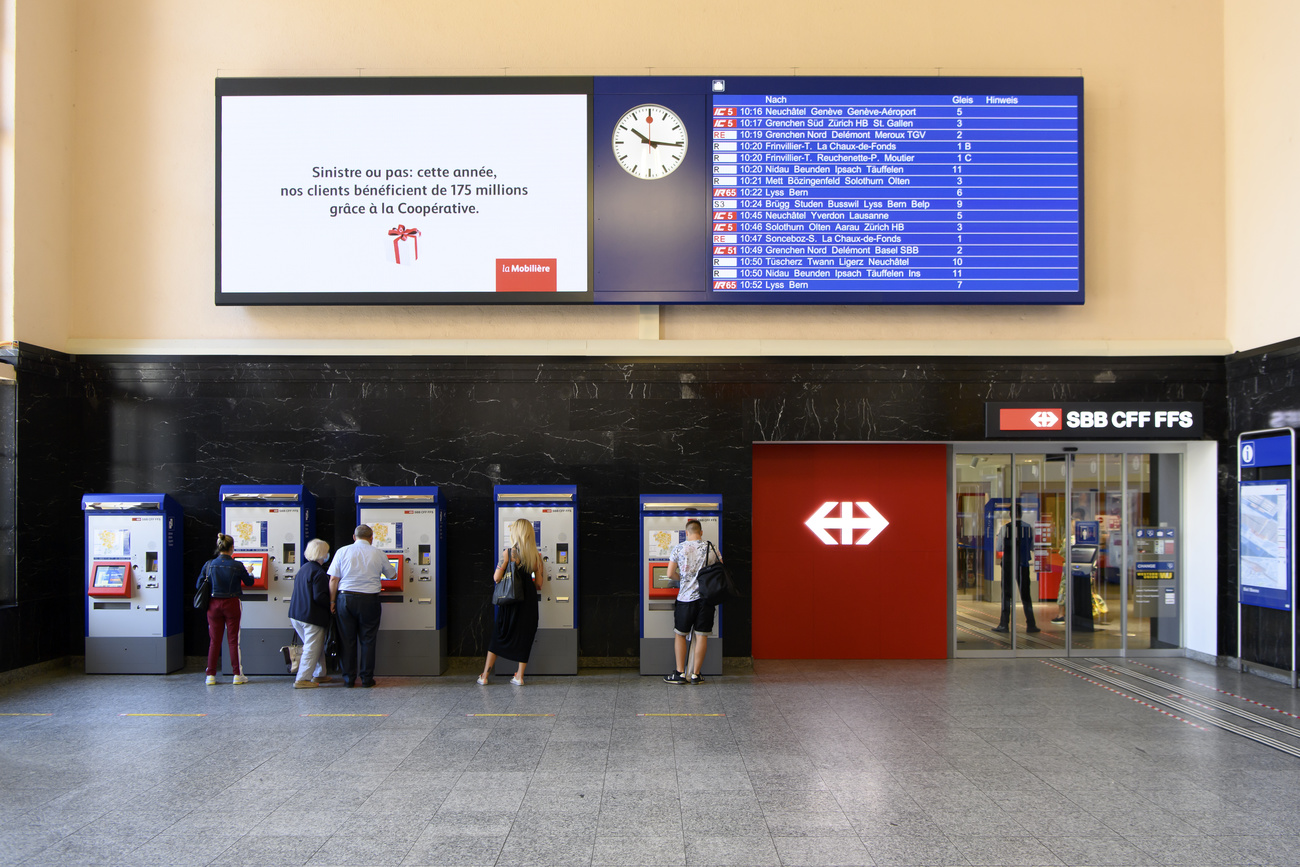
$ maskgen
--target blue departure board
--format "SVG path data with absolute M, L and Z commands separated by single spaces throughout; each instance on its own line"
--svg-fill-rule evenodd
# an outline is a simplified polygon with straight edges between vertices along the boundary
M 1078 104 L 1074 96 L 960 93 L 914 95 L 715 95 L 712 104 L 712 291 L 757 300 L 764 292 L 862 293 L 955 293 L 975 299 L 986 293 L 1073 296 L 1080 290 Z

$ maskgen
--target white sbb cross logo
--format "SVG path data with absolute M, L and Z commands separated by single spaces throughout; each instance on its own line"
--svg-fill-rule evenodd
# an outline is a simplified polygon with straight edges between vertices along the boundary
M 860 508 L 866 517 L 854 515 L 855 501 L 833 502 L 824 502 L 818 509 L 805 523 L 825 545 L 869 545 L 889 523 L 870 502 L 856 501 L 856 506 Z M 827 531 L 838 528 L 840 536 L 838 541 Z M 867 531 L 854 541 L 854 533 L 857 529 Z M 829 514 L 838 505 L 840 512 L 838 517 L 833 517 Z
M 1053 412 L 1047 410 L 1043 410 L 1036 413 L 1030 417 L 1030 421 L 1036 426 L 1042 428 L 1046 428 L 1054 426 L 1058 420 L 1058 416 Z

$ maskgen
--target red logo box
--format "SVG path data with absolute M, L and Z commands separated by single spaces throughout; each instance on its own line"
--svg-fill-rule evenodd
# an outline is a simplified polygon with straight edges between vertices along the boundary
M 495 288 L 497 292 L 557 292 L 557 260 L 553 258 L 549 259 L 496 259 L 496 277 Z
M 999 426 L 1001 431 L 1021 431 L 1062 430 L 1063 412 L 1059 406 L 1055 408 L 1004 408 L 999 410 Z

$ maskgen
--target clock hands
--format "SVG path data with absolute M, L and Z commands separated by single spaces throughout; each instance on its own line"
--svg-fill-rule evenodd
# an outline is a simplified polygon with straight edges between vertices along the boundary
M 630 131 L 640 139 L 645 144 L 651 147 L 667 146 L 676 147 L 681 147 L 685 145 L 681 142 L 668 142 L 654 141 L 634 128 L 630 128 Z

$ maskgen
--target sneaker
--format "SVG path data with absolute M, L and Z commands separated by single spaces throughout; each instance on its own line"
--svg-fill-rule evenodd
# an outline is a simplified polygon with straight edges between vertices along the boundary
M 1063 617 L 1052 618 L 1051 622 L 1055 624 L 1060 624 L 1065 622 L 1065 618 Z
M 1037 633 L 1042 632 L 1040 628 L 1036 626 L 1031 626 L 1026 629 L 1026 633 Z
M 236 674 L 233 678 L 232 683 L 236 685 L 240 685 L 245 684 L 249 682 L 247 678 L 241 674 Z
M 688 682 L 693 685 L 700 685 L 705 683 L 706 679 L 702 676 L 698 674 L 693 674 L 688 677 Z
M 318 688 L 320 685 L 312 680 L 295 680 L 294 685 L 294 689 L 301 689 Z
M 672 684 L 683 685 L 688 682 L 681 672 L 674 670 L 671 674 L 663 678 L 664 682 Z
M 210 686 L 214 685 L 218 685 L 218 679 L 213 675 L 207 675 L 205 681 L 205 685 Z
M 322 684 L 334 682 L 334 678 L 328 675 L 324 675 L 312 678 L 312 681 L 317 684 Z
M 1008 627 L 1004 626 L 996 626 L 992 627 L 991 631 L 999 633 L 1008 633 L 1009 631 Z

